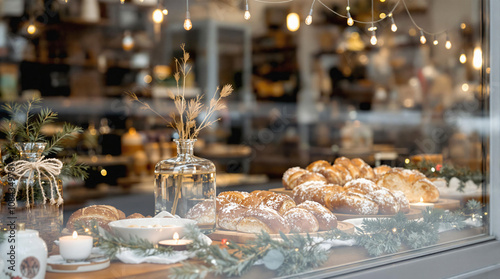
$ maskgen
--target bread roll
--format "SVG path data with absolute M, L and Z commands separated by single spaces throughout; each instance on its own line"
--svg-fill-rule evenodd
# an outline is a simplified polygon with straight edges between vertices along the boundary
M 275 195 L 275 193 L 270 191 L 260 190 L 255 190 L 250 193 L 250 196 L 255 196 L 261 198 L 263 200 L 268 197 L 274 195 Z
M 351 160 L 352 164 L 353 164 L 359 169 L 360 173 L 360 178 L 363 178 L 371 180 L 375 179 L 375 174 L 373 170 L 370 165 L 369 166 L 366 162 L 359 158 L 355 158 Z
M 228 202 L 223 202 L 223 204 L 225 204 L 229 202 L 232 202 L 240 204 L 240 203 L 250 194 L 246 192 L 234 191 L 224 191 L 226 192 L 221 192 L 217 197 L 222 200 L 226 200 Z
M 344 157 L 340 157 L 335 160 L 334 165 L 341 165 L 347 169 L 350 173 L 353 179 L 359 178 L 360 174 L 360 172 L 359 170 L 348 158 Z
M 270 234 L 276 234 L 280 232 L 289 233 L 290 231 L 289 227 L 284 218 L 279 215 L 276 211 L 266 207 L 262 207 L 258 208 L 251 208 L 246 211 L 244 217 L 238 222 L 237 227 L 237 231 L 245 232 L 250 233 L 260 233 L 262 230 Z
M 282 215 L 291 208 L 295 206 L 296 205 L 294 201 L 290 196 L 283 194 L 273 194 L 274 195 L 270 195 L 266 197 L 263 201 L 262 205 L 266 206 L 276 211 L 281 215 Z
M 335 214 L 336 212 L 341 213 L 363 215 L 373 215 L 378 214 L 378 204 L 366 198 L 359 194 L 343 192 L 341 193 L 329 196 L 326 202 L 326 206 Z
M 288 224 L 291 232 L 300 233 L 306 233 L 317 232 L 319 228 L 318 222 L 316 218 L 312 213 L 307 210 L 302 208 L 295 207 L 287 211 L 283 216 Z
M 410 202 L 419 202 L 422 197 L 424 202 L 437 202 L 439 198 L 439 191 L 422 173 L 412 170 L 393 168 L 393 169 L 379 177 L 377 181 L 377 185 L 384 187 L 392 191 L 402 191 L 409 201 Z
M 67 225 L 68 230 L 72 232 L 75 230 L 74 223 L 79 223 L 85 226 L 90 226 L 93 220 L 97 221 L 98 225 L 107 230 L 109 230 L 108 223 L 116 220 L 125 219 L 125 214 L 121 211 L 112 206 L 106 205 L 93 205 L 88 207 L 82 208 L 76 211 L 72 214 L 68 220 Z
M 337 227 L 338 222 L 336 216 L 325 207 L 317 202 L 311 201 L 305 201 L 295 207 L 305 209 L 312 213 L 318 222 L 319 228 L 320 231 L 331 230 Z
M 304 169 L 302 169 L 298 167 L 293 167 L 295 168 L 288 169 L 284 174 L 282 180 L 282 182 L 285 188 L 293 190 L 295 187 L 305 182 L 310 181 L 320 181 L 327 182 L 326 178 L 322 175 L 318 173 L 311 172 Z
M 248 208 L 245 207 L 239 204 L 234 203 L 230 203 L 225 205 L 218 211 L 217 218 L 217 223 L 220 228 L 228 230 L 237 230 L 237 224 L 243 219 Z
M 186 218 L 194 220 L 199 224 L 215 224 L 216 220 L 216 202 L 213 200 L 205 200 L 207 201 L 200 202 L 191 208 L 186 215 Z
M 389 190 L 385 188 L 377 186 L 374 182 L 366 179 L 357 179 L 351 181 L 344 186 L 348 193 L 356 193 L 360 194 L 374 202 L 379 206 L 379 214 L 393 215 L 399 212 L 400 208 L 399 203 Z
M 295 188 L 292 192 L 292 197 L 296 204 L 299 204 L 307 200 L 312 200 L 321 203 L 323 199 L 323 195 L 321 186 L 325 186 L 328 185 L 324 182 L 313 181 L 309 181 L 309 182 L 304 183 Z
M 343 186 L 343 185 L 354 178 L 352 176 L 348 169 L 341 165 L 335 164 L 336 165 L 332 165 L 332 169 L 339 175 L 339 179 L 338 183 L 333 183 L 335 184 Z

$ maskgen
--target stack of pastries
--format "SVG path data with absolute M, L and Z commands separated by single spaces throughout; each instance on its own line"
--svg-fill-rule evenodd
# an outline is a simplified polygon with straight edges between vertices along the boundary
M 335 160 L 333 166 L 322 160 L 313 162 L 304 169 L 298 167 L 290 168 L 284 173 L 282 181 L 285 188 L 292 190 L 294 200 L 298 203 L 308 200 L 318 202 L 334 212 L 365 215 L 372 214 L 394 214 L 398 212 L 409 212 L 409 202 L 419 202 L 421 198 L 426 202 L 436 202 L 439 198 L 439 191 L 423 174 L 415 170 L 408 170 L 400 168 L 393 168 L 384 165 L 376 168 L 372 168 L 360 158 L 351 159 L 340 157 Z
M 333 213 L 322 205 L 316 202 L 308 201 L 298 204 L 289 196 L 268 191 L 254 191 L 250 193 L 234 191 L 227 191 L 219 194 L 216 199 L 216 204 L 217 226 L 222 229 L 250 233 L 259 233 L 263 231 L 271 234 L 275 234 L 280 232 L 287 233 L 294 232 L 298 233 L 323 231 L 333 229 L 337 227 L 337 219 Z M 191 209 L 187 217 L 198 221 L 203 217 L 194 213 L 202 211 L 197 208 L 202 206 L 202 202 Z

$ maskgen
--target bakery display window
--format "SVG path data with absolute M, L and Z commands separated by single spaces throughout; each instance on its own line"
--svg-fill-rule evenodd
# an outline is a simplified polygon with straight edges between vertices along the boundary
M 30 9 L 9 5 L 8 16 L 0 21 L 0 97 L 3 104 L 13 101 L 24 105 L 29 98 L 41 96 L 40 107 L 50 107 L 64 121 L 83 127 L 81 134 L 63 143 L 57 151 L 44 155 L 54 162 L 79 154 L 71 163 L 88 165 L 88 178 L 65 181 L 52 169 L 62 203 L 55 237 L 63 236 L 83 243 L 84 234 L 106 236 L 94 242 L 109 253 L 100 270 L 77 274 L 80 278 L 115 276 L 121 279 L 136 276 L 185 278 L 209 276 L 252 278 L 296 277 L 303 278 L 432 278 L 497 276 L 500 272 L 500 218 L 500 93 L 500 34 L 493 29 L 500 24 L 500 3 L 486 0 L 291 1 L 247 0 L 242 6 L 231 1 L 195 1 L 169 6 L 167 1 L 87 1 L 47 1 L 55 15 L 43 23 L 31 14 L 48 8 L 39 3 Z M 43 130 L 37 140 L 59 135 L 63 125 L 57 122 Z M 182 107 L 183 102 L 196 111 L 186 117 L 187 129 L 179 129 Z M 187 79 L 183 71 L 180 89 L 175 71 L 180 67 L 190 73 Z M 17 109 L 12 119 L 31 120 Z M 212 125 L 203 131 L 191 129 L 202 122 Z M 118 249 L 136 236 L 146 239 Z M 48 272 L 46 279 L 66 278 L 60 274 Z M 3 179 L 0 194 L 5 195 L 8 180 Z M 3 159 L 15 161 L 3 147 Z M 49 254 L 57 253 L 60 248 L 50 244 Z M 172 99 L 168 93 L 172 90 L 183 93 Z M 93 4 L 80 15 L 78 7 Z M 21 162 L 22 166 L 38 166 L 34 162 Z M 169 115 L 175 125 L 164 125 Z M 8 133 L 3 142 L 14 142 Z M 0 113 L 7 115 L 10 107 L 4 107 Z M 144 253 L 126 254 L 128 249 Z M 191 159 L 204 160 L 197 166 Z M 37 26 L 33 35 L 27 28 Z M 203 106 L 214 108 L 204 113 Z M 189 29 L 182 25 L 189 19 Z M 41 239 L 47 239 L 39 228 Z

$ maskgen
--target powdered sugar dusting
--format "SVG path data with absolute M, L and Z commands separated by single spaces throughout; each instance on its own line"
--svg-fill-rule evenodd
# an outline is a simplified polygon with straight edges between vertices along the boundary
M 282 179 L 284 180 L 282 181 L 288 181 L 288 180 L 290 176 L 298 171 L 303 170 L 303 169 L 297 166 L 297 167 L 290 168 L 286 171 L 285 172 Z

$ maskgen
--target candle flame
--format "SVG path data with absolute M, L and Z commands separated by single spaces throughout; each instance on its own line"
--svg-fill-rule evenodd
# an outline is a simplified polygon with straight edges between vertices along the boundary
M 178 239 L 179 241 L 179 235 L 176 231 L 173 235 L 173 239 L 177 241 Z
M 423 202 L 423 198 L 421 196 L 420 200 L 421 204 Z
M 72 235 L 72 236 L 73 239 L 77 239 L 78 238 L 78 234 L 75 230 Z

